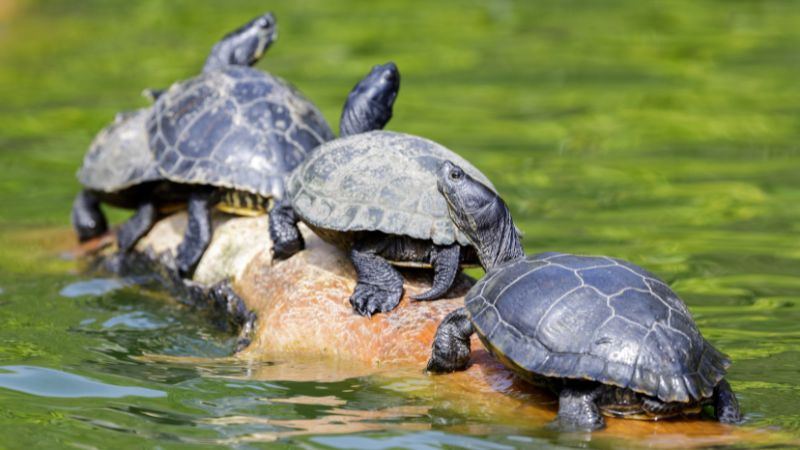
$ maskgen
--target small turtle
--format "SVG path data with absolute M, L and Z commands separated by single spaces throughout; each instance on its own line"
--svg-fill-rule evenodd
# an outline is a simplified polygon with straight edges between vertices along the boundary
M 495 192 L 452 163 L 446 162 L 441 169 L 438 188 L 446 200 L 454 222 L 476 248 L 482 265 L 487 273 L 465 296 L 465 306 L 447 315 L 436 332 L 427 371 L 446 372 L 465 369 L 470 353 L 470 336 L 475 332 L 490 352 L 523 379 L 555 389 L 559 396 L 559 413 L 554 425 L 563 430 L 593 430 L 604 427 L 602 415 L 653 420 L 700 412 L 704 405 L 714 405 L 717 420 L 728 424 L 741 421 L 738 402 L 724 376 L 731 361 L 702 337 L 686 306 L 668 286 L 654 275 L 628 262 L 603 256 L 595 257 L 548 253 L 526 257 L 505 203 Z
M 176 259 L 177 271 L 183 276 L 190 276 L 210 241 L 211 235 L 210 207 L 220 201 L 228 205 L 266 211 L 271 197 L 279 200 L 283 197 L 285 177 L 318 145 L 333 138 L 333 134 L 318 109 L 288 83 L 272 75 L 250 68 L 229 66 L 174 85 L 158 99 L 147 125 L 150 143 L 162 175 L 174 183 L 194 185 L 188 207 L 189 221 L 184 238 L 178 248 Z M 370 73 L 355 86 L 344 107 L 343 117 L 352 117 L 351 127 L 381 128 L 388 118 L 380 114 L 387 99 L 393 100 L 398 88 L 399 78 L 396 65 L 390 63 L 374 67 Z M 364 105 L 378 104 L 377 113 L 363 116 Z
M 129 250 L 143 234 L 149 230 L 159 212 L 166 212 L 171 204 L 185 203 L 191 190 L 174 184 L 164 179 L 149 148 L 145 124 L 151 111 L 148 107 L 131 112 L 119 113 L 112 124 L 101 131 L 93 141 L 77 175 L 84 189 L 77 196 L 72 209 L 72 222 L 80 241 L 85 241 L 107 232 L 107 222 L 100 208 L 100 202 L 119 207 L 137 210 L 134 216 L 122 225 L 118 233 L 118 243 L 122 251 Z M 204 65 L 204 71 L 215 71 L 231 65 L 249 65 L 255 63 L 274 39 L 275 31 L 275 20 L 270 12 L 257 17 L 226 36 L 213 47 Z M 143 94 L 156 101 L 163 91 L 147 89 Z
M 373 131 L 340 138 L 322 145 L 314 154 L 295 170 L 287 182 L 286 197 L 294 214 L 323 239 L 347 251 L 358 275 L 358 281 L 350 302 L 357 313 L 366 316 L 395 309 L 403 293 L 403 278 L 393 266 L 434 268 L 433 287 L 428 291 L 412 298 L 418 300 L 432 300 L 442 297 L 450 288 L 461 265 L 477 263 L 476 254 L 469 249 L 467 236 L 456 228 L 448 216 L 446 203 L 436 190 L 436 176 L 439 166 L 446 160 L 456 160 L 474 176 L 490 186 L 488 179 L 465 160 L 450 150 L 432 141 L 413 135 L 387 131 Z M 287 242 L 285 233 L 272 233 L 274 257 L 285 258 L 302 247 L 302 241 Z M 296 217 L 284 213 L 282 204 L 270 213 L 270 230 L 294 229 Z

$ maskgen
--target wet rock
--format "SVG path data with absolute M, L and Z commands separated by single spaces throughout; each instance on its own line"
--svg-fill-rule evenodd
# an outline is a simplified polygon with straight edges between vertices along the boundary
M 355 272 L 345 253 L 321 240 L 307 228 L 301 225 L 307 248 L 288 260 L 272 263 L 266 217 L 235 217 L 215 212 L 213 240 L 201 260 L 191 282 L 185 283 L 175 275 L 172 258 L 182 238 L 186 223 L 186 212 L 180 212 L 161 220 L 135 246 L 136 253 L 120 261 L 116 258 L 114 245 L 108 245 L 108 239 L 96 241 L 105 246 L 100 259 L 106 267 L 126 275 L 153 272 L 161 274 L 161 280 L 180 301 L 203 308 L 211 307 L 215 314 L 224 315 L 227 322 L 247 327 L 243 341 L 250 344 L 238 355 L 243 358 L 267 359 L 297 357 L 334 359 L 347 364 L 353 375 L 399 365 L 423 367 L 438 323 L 447 313 L 463 305 L 463 296 L 475 281 L 466 275 L 459 275 L 449 298 L 430 302 L 415 302 L 408 297 L 430 289 L 431 276 L 428 270 L 405 270 L 405 294 L 395 311 L 366 318 L 354 313 L 348 301 L 356 282 Z M 227 295 L 227 285 L 220 287 L 227 280 L 239 299 Z M 255 316 L 255 322 L 248 325 L 242 317 L 248 314 Z M 90 245 L 83 251 L 91 251 Z

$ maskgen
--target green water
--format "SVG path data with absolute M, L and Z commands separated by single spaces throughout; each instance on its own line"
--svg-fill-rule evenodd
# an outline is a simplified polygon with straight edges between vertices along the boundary
M 69 207 L 78 187 L 74 174 L 92 137 L 117 111 L 147 104 L 138 94 L 143 87 L 162 87 L 198 71 L 207 50 L 222 34 L 268 8 L 279 18 L 280 39 L 259 66 L 291 81 L 313 98 L 334 125 L 346 93 L 372 64 L 394 60 L 402 71 L 402 88 L 390 128 L 430 137 L 461 153 L 489 176 L 510 205 L 530 252 L 552 250 L 617 256 L 641 264 L 666 279 L 687 302 L 704 335 L 736 361 L 729 375 L 751 428 L 800 438 L 800 179 L 800 52 L 800 3 L 793 1 L 442 1 L 372 2 L 311 0 L 198 2 L 194 1 L 0 1 L 0 400 L 0 447 L 149 448 L 221 447 L 252 448 L 506 448 L 534 446 L 608 448 L 602 437 L 574 443 L 542 430 L 543 422 L 514 428 L 481 416 L 465 416 L 394 393 L 377 379 L 365 378 L 329 383 L 252 380 L 248 368 L 226 363 L 180 364 L 146 362 L 142 354 L 218 357 L 230 353 L 234 340 L 203 318 L 119 279 L 90 281 L 59 255 L 66 247 Z M 280 401 L 300 395 L 320 398 L 305 405 Z M 336 416 L 344 410 L 356 418 L 357 427 Z M 387 408 L 399 408 L 395 414 L 372 414 Z M 327 419 L 343 427 L 320 428 Z

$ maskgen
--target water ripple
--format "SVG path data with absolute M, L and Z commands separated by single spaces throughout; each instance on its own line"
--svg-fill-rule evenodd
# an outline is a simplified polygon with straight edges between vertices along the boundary
M 34 366 L 0 366 L 0 370 L 7 371 L 7 373 L 0 372 L 0 387 L 43 397 L 72 398 L 94 397 L 107 398 L 117 398 L 131 396 L 154 398 L 159 397 L 166 397 L 166 392 L 151 389 L 132 386 L 122 386 L 107 384 L 81 376 L 57 370 Z

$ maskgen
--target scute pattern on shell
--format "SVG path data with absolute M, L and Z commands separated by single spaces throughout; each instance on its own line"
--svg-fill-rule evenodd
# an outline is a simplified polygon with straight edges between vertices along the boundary
M 91 144 L 77 175 L 80 182 L 86 188 L 110 193 L 122 190 L 132 186 L 161 178 L 157 165 L 149 149 L 145 125 L 149 112 L 149 107 L 132 111 L 119 113 L 112 124 L 100 131 Z
M 154 111 L 147 124 L 150 146 L 164 176 L 172 181 L 181 183 L 204 184 L 250 192 L 264 196 L 282 197 L 285 177 L 318 145 L 334 137 L 333 133 L 319 110 L 288 82 L 269 74 L 249 67 L 231 67 L 224 70 L 206 73 L 184 82 L 174 84 L 155 104 Z
M 474 286 L 466 296 L 466 306 L 480 336 L 499 352 L 524 369 L 543 376 L 594 380 L 603 383 L 631 389 L 667 402 L 686 402 L 710 397 L 730 364 L 729 360 L 702 337 L 685 305 L 668 286 L 654 275 L 630 263 L 606 257 L 590 257 L 556 253 L 545 253 L 516 260 L 491 271 Z
M 457 241 L 462 245 L 469 245 L 467 237 L 456 228 L 450 218 L 445 200 L 436 188 L 437 172 L 444 160 L 450 160 L 459 165 L 469 174 L 494 189 L 488 179 L 470 163 L 452 151 L 432 141 L 412 135 L 387 131 L 372 131 L 328 142 L 315 151 L 290 177 L 287 183 L 287 193 L 297 214 L 305 221 L 317 227 L 339 231 L 374 231 L 432 241 L 438 245 L 449 245 Z

